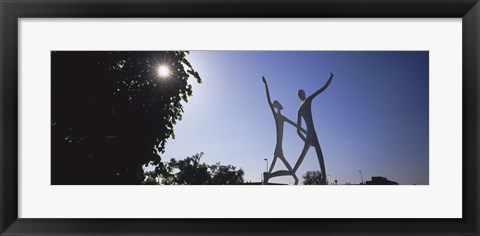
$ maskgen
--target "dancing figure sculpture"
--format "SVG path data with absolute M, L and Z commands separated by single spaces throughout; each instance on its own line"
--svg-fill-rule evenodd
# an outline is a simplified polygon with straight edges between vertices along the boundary
M 275 121 L 277 138 L 276 139 L 276 145 L 271 165 L 268 171 L 264 173 L 264 184 L 267 184 L 270 178 L 283 175 L 292 175 L 295 180 L 295 184 L 299 183 L 296 174 L 292 170 L 291 166 L 286 159 L 283 152 L 283 137 L 284 123 L 286 122 L 296 127 L 296 124 L 281 113 L 283 106 L 276 99 L 273 103 L 271 100 L 268 85 L 266 80 L 262 75 L 262 79 L 265 85 L 267 100 L 272 112 Z M 278 158 L 283 162 L 286 167 L 288 171 L 281 171 L 277 173 L 273 176 L 271 174 L 276 162 Z M 300 132 L 307 133 L 304 129 L 300 127 Z
M 330 77 L 324 86 L 308 97 L 306 97 L 304 90 L 298 90 L 298 96 L 302 102 L 298 110 L 297 129 L 297 133 L 301 139 L 305 142 L 304 146 L 299 158 L 292 171 L 294 173 L 297 171 L 304 158 L 308 151 L 311 146 L 314 146 L 320 166 L 322 176 L 320 182 L 321 185 L 326 185 L 327 183 L 326 178 L 327 174 L 326 173 L 323 155 L 318 140 L 314 126 L 313 121 L 312 115 L 311 106 L 313 99 L 327 88 L 331 82 L 334 74 L 330 73 Z M 307 131 L 305 135 L 300 128 L 302 127 L 302 118 L 305 122 Z

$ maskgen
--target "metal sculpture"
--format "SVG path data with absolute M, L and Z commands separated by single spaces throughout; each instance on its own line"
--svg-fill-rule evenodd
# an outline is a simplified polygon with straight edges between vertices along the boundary
M 298 93 L 301 103 L 297 113 L 298 115 L 297 123 L 295 123 L 280 113 L 283 107 L 276 99 L 272 104 L 270 97 L 268 86 L 265 77 L 261 77 L 266 87 L 267 100 L 274 116 L 276 125 L 277 141 L 271 166 L 268 172 L 264 172 L 264 180 L 263 184 L 268 184 L 269 179 L 274 177 L 291 175 L 295 180 L 295 185 L 298 185 L 298 177 L 296 176 L 296 172 L 303 161 L 307 153 L 311 146 L 315 148 L 322 175 L 320 182 L 320 184 L 325 185 L 327 184 L 326 177 L 326 172 L 323 155 L 322 151 L 319 144 L 316 132 L 314 127 L 312 115 L 311 106 L 313 99 L 327 88 L 333 79 L 333 74 L 330 72 L 330 76 L 324 86 L 308 97 L 306 97 L 304 90 L 299 90 Z M 304 141 L 304 146 L 300 155 L 293 169 L 286 159 L 283 153 L 283 133 L 284 121 L 296 127 L 298 136 Z M 280 159 L 286 166 L 287 170 L 281 170 L 274 172 L 272 172 L 277 159 Z M 302 118 L 305 122 L 306 126 L 306 130 L 302 128 Z

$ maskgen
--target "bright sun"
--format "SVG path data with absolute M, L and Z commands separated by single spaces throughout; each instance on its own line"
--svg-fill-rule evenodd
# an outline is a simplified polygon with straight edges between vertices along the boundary
M 170 74 L 170 70 L 168 66 L 163 65 L 159 67 L 157 73 L 158 71 L 158 75 L 161 77 L 168 77 Z

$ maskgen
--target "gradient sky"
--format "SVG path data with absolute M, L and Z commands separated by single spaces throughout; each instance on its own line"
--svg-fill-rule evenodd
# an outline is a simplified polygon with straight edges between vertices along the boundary
M 272 100 L 278 100 L 284 107 L 283 114 L 295 122 L 300 101 L 296 94 L 299 89 L 304 89 L 308 96 L 324 85 L 330 71 L 335 75 L 330 86 L 313 101 L 312 110 L 315 127 L 324 155 L 328 181 L 360 183 L 360 169 L 363 173 L 363 181 L 370 180 L 371 176 L 382 176 L 402 184 L 428 184 L 429 178 L 429 121 L 428 80 L 429 54 L 425 51 L 408 52 L 318 51 L 192 51 L 188 59 L 204 80 L 201 85 L 194 82 L 193 95 L 185 106 L 184 118 L 174 127 L 176 138 L 168 140 L 162 162 L 171 158 L 182 159 L 195 153 L 204 152 L 203 161 L 210 164 L 218 162 L 244 168 L 246 181 L 258 182 L 266 168 L 265 157 L 271 162 L 276 140 L 275 123 L 266 99 L 265 89 L 261 77 L 265 76 L 269 85 Z M 303 147 L 303 143 L 297 135 L 294 127 L 286 124 L 284 135 L 284 154 L 293 167 Z M 319 170 L 319 163 L 312 147 L 297 172 L 299 179 L 307 170 Z M 289 177 L 272 178 L 270 182 L 293 183 L 293 178 Z M 286 169 L 278 159 L 275 170 Z

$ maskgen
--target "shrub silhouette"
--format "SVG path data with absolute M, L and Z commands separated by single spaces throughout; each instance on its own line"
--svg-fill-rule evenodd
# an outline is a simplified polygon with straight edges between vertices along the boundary
M 322 175 L 320 171 L 307 171 L 303 176 L 303 184 L 306 185 L 320 185 L 322 180 Z
M 237 168 L 231 165 L 222 165 L 218 162 L 212 165 L 208 165 L 204 163 L 201 163 L 201 159 L 205 153 L 201 152 L 193 155 L 182 160 L 177 160 L 172 158 L 169 162 L 159 164 L 154 171 L 145 173 L 145 177 L 144 184 L 156 184 L 183 185 L 226 185 L 243 184 L 244 182 L 243 175 L 244 177 L 244 172 L 241 168 L 237 170 Z

